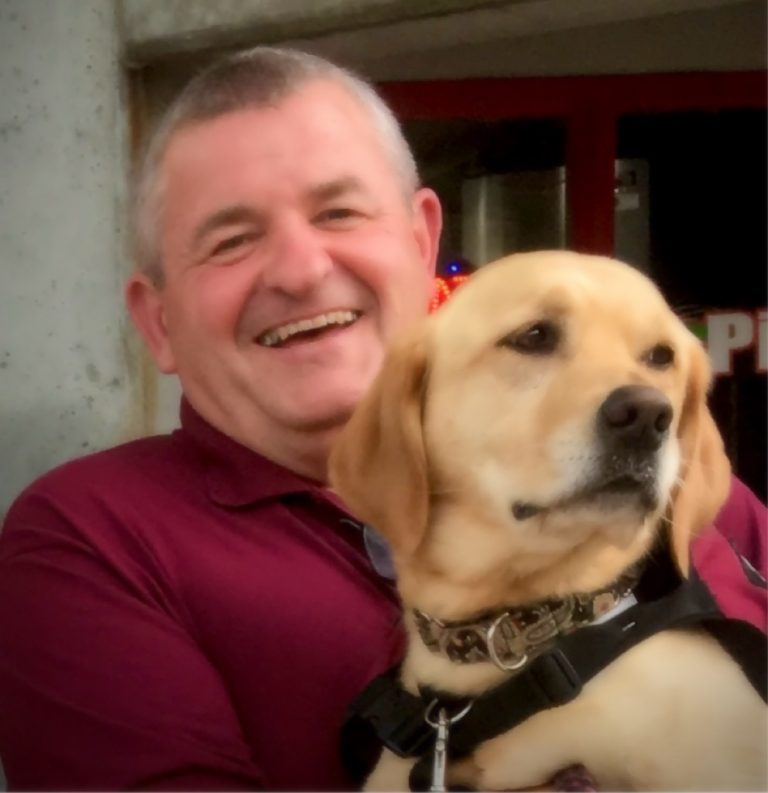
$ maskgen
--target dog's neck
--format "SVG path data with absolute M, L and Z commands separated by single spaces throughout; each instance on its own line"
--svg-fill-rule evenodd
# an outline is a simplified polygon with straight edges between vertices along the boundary
M 505 671 L 516 671 L 549 647 L 557 637 L 606 619 L 631 597 L 632 591 L 639 578 L 639 567 L 634 567 L 610 585 L 590 593 L 570 595 L 564 598 L 543 600 L 535 603 L 497 610 L 457 622 L 444 622 L 418 610 L 413 613 L 415 626 L 422 641 L 432 652 L 442 654 L 454 663 L 463 664 L 492 662 Z
M 457 695 L 475 695 L 507 676 L 523 669 L 540 654 L 548 650 L 558 637 L 587 626 L 608 620 L 636 602 L 632 591 L 640 576 L 640 566 L 635 566 L 610 585 L 594 592 L 483 613 L 467 620 L 446 623 L 417 610 L 411 610 L 407 617 L 410 640 L 410 647 L 404 670 L 406 686 L 411 672 L 413 688 L 425 685 Z
M 624 546 L 613 545 L 597 532 L 581 545 L 553 558 L 525 559 L 522 549 L 510 548 L 507 558 L 498 558 L 498 543 L 488 543 L 489 551 L 485 552 L 482 526 L 472 534 L 473 543 L 467 548 L 450 547 L 455 536 L 464 537 L 467 531 L 452 532 L 450 522 L 458 518 L 453 513 L 448 520 L 432 527 L 432 531 L 441 535 L 430 542 L 426 553 L 395 559 L 398 576 L 398 586 L 403 604 L 409 636 L 409 647 L 403 669 L 403 680 L 407 686 L 425 685 L 459 694 L 478 694 L 510 674 L 488 659 L 466 664 L 456 663 L 443 654 L 433 652 L 422 639 L 414 612 L 420 611 L 444 623 L 473 623 L 479 615 L 510 611 L 543 601 L 562 600 L 576 593 L 596 593 L 615 584 L 623 574 L 645 556 L 657 534 L 656 520 L 644 521 Z M 446 547 L 450 548 L 443 561 L 438 552 Z M 462 560 L 461 570 L 450 562 L 457 558 Z
M 396 560 L 398 588 L 405 608 L 420 611 L 444 622 L 471 620 L 477 615 L 543 601 L 560 599 L 576 593 L 590 593 L 609 587 L 627 570 L 646 555 L 658 532 L 650 521 L 637 529 L 630 542 L 621 547 L 607 543 L 598 533 L 564 553 L 536 558 L 525 568 L 525 551 L 511 546 L 505 558 L 499 558 L 498 551 L 484 555 L 481 547 L 468 548 L 464 554 L 454 552 L 444 562 L 436 553 Z M 457 568 L 451 557 L 463 559 L 461 570 Z M 431 547 L 441 548 L 442 543 L 436 541 Z

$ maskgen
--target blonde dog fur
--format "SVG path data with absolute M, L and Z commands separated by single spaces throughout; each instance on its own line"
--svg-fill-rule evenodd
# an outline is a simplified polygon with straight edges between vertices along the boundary
M 482 612 L 605 587 L 649 551 L 659 532 L 666 531 L 678 567 L 687 573 L 691 536 L 710 524 L 727 495 L 730 471 L 718 431 L 705 403 L 711 375 L 704 350 L 645 275 L 611 259 L 560 252 L 515 255 L 483 268 L 438 312 L 393 346 L 381 373 L 337 442 L 331 460 L 331 482 L 355 514 L 378 529 L 391 543 L 410 643 L 402 670 L 403 684 L 414 693 L 420 684 L 460 695 L 476 695 L 501 682 L 508 673 L 489 663 L 456 664 L 424 647 L 408 615 L 416 608 L 447 622 L 465 619 Z M 735 662 L 703 631 L 662 631 L 624 654 L 586 685 L 575 701 L 533 716 L 513 730 L 481 745 L 469 758 L 449 765 L 448 782 L 491 791 L 542 785 L 560 768 L 583 762 L 604 790 L 766 790 L 766 708 Z M 672 406 L 672 421 L 655 462 L 654 505 L 640 509 L 635 500 L 574 498 L 589 482 L 602 459 L 595 419 L 608 393 L 627 385 L 647 386 L 663 394 Z M 372 790 L 407 790 L 411 761 L 386 751 L 366 786 Z M 539 504 L 534 515 L 520 519 L 513 515 L 513 503 Z

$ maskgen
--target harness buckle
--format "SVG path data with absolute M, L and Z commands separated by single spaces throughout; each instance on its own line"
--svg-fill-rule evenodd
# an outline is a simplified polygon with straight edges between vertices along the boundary
M 384 746 L 401 757 L 414 757 L 423 754 L 428 748 L 432 740 L 433 734 L 424 717 L 425 713 L 423 701 L 394 684 L 388 687 L 387 697 L 380 699 L 368 709 L 365 714 L 375 729 Z
M 342 729 L 342 755 L 347 766 L 354 768 L 356 755 L 360 749 L 359 743 L 363 734 L 375 735 L 380 743 L 400 757 L 418 757 L 429 749 L 434 734 L 432 729 L 425 721 L 425 704 L 420 697 L 415 696 L 400 687 L 397 677 L 397 668 L 375 678 L 358 696 L 349 707 Z
M 547 701 L 553 706 L 565 704 L 575 698 L 582 691 L 582 682 L 578 673 L 567 657 L 560 649 L 555 648 L 538 658 L 536 663 L 529 667 L 530 678 L 537 685 Z

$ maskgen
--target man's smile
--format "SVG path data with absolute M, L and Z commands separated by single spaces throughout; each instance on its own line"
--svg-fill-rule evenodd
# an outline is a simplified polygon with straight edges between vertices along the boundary
M 354 310 L 335 310 L 312 317 L 286 323 L 267 330 L 257 336 L 255 340 L 258 344 L 267 347 L 279 347 L 295 339 L 301 339 L 312 338 L 330 328 L 342 328 L 351 325 L 361 316 L 361 312 Z

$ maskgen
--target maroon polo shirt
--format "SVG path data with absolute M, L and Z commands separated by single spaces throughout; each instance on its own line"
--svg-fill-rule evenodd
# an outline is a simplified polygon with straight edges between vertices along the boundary
M 365 553 L 360 529 L 322 487 L 283 469 L 212 429 L 184 402 L 181 429 L 171 435 L 140 440 L 66 464 L 34 483 L 13 505 L 0 538 L 0 752 L 11 788 L 71 790 L 143 788 L 344 790 L 351 786 L 339 763 L 337 742 L 345 707 L 370 679 L 397 661 L 402 649 L 398 603 L 390 584 L 375 573 Z
M 71 790 L 78 789 L 345 789 L 350 785 L 338 762 L 338 732 L 346 704 L 376 675 L 400 658 L 402 639 L 397 600 L 388 582 L 374 571 L 365 554 L 360 529 L 323 488 L 272 463 L 220 434 L 182 403 L 182 428 L 171 435 L 140 440 L 63 465 L 33 484 L 12 507 L 0 538 L 0 751 L 11 788 Z M 759 566 L 765 546 L 765 509 L 738 480 L 716 525 L 694 543 L 694 561 L 726 613 L 766 627 L 765 590 L 749 584 L 726 537 L 732 538 Z
M 768 629 L 768 596 L 764 582 L 768 575 L 768 510 L 751 490 L 737 478 L 733 476 L 728 499 L 715 520 L 715 527 L 702 533 L 692 544 L 692 563 L 709 587 L 723 612 L 728 616 L 749 622 L 764 632 Z M 751 568 L 752 585 L 745 572 L 746 568 Z

